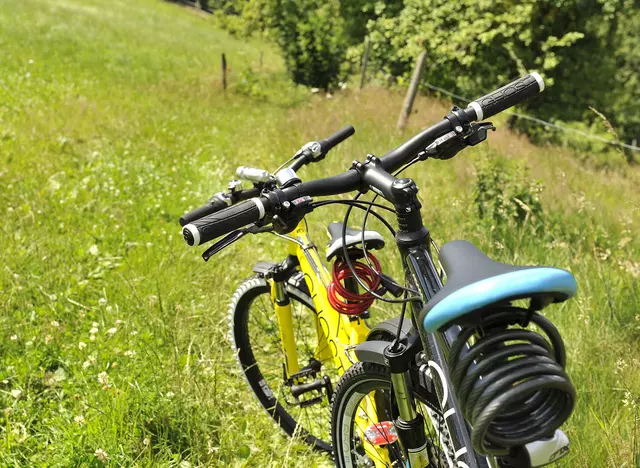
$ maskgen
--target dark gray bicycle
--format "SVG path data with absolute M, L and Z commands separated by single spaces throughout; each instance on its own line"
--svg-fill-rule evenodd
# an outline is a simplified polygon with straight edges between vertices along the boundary
M 407 167 L 428 159 L 449 159 L 465 148 L 483 142 L 494 127 L 490 122 L 476 122 L 488 118 L 541 92 L 545 84 L 536 72 L 515 81 L 471 103 L 467 109 L 455 108 L 441 121 L 380 158 L 371 155 L 340 175 L 302 183 L 293 170 L 278 188 L 263 191 L 259 196 L 193 221 L 182 231 L 188 245 L 198 245 L 236 230 L 285 232 L 316 207 L 337 203 L 348 205 L 341 236 L 346 239 L 348 218 L 353 208 L 366 210 L 362 233 L 368 216 L 382 209 L 395 213 L 397 230 L 388 225 L 402 255 L 405 277 L 404 287 L 385 276 L 385 291 L 396 291 L 396 299 L 383 297 L 381 290 L 373 291 L 359 277 L 350 259 L 356 254 L 368 261 L 366 247 L 360 252 L 349 251 L 344 241 L 344 258 L 361 288 L 382 301 L 404 303 L 401 317 L 378 324 L 370 331 L 368 340 L 355 348 L 358 361 L 343 374 L 333 394 L 331 420 L 333 453 L 338 467 L 508 467 L 529 468 L 550 464 L 568 453 L 569 441 L 559 427 L 569 418 L 575 404 L 575 390 L 565 371 L 565 349 L 556 327 L 538 312 L 550 304 L 565 301 L 576 294 L 576 281 L 569 272 L 557 268 L 516 266 L 492 261 L 467 241 L 445 243 L 438 256 L 447 279 L 445 285 L 431 254 L 432 239 L 422 220 L 416 186 L 412 179 L 396 177 Z M 355 199 L 313 201 L 311 197 L 336 195 L 359 190 Z M 369 189 L 376 194 L 371 202 L 359 199 Z M 380 196 L 392 204 L 393 208 L 375 202 Z M 407 307 L 412 320 L 404 321 Z

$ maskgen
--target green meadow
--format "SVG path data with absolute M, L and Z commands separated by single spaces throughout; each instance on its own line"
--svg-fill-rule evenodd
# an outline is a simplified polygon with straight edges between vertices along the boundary
M 237 39 L 215 28 L 210 17 L 158 0 L 19 0 L 0 0 L 0 421 L 0 467 L 147 466 L 330 466 L 332 461 L 283 436 L 263 412 L 238 371 L 228 336 L 227 304 L 238 283 L 251 274 L 251 265 L 259 260 L 280 260 L 286 248 L 275 236 L 247 237 L 205 263 L 181 238 L 177 218 L 226 186 L 240 164 L 273 170 L 307 141 L 326 137 L 345 124 L 353 124 L 357 133 L 319 164 L 299 171 L 303 181 L 334 174 L 370 153 L 381 155 L 445 114 L 450 104 L 419 96 L 407 132 L 398 135 L 394 126 L 403 98 L 402 91 L 371 86 L 358 93 L 352 85 L 330 97 L 289 83 L 277 50 L 265 41 Z M 579 155 L 561 147 L 538 147 L 506 129 L 505 121 L 497 118 L 498 131 L 489 135 L 489 142 L 446 161 L 425 162 L 406 171 L 419 184 L 424 219 L 437 243 L 466 238 L 498 260 L 523 264 L 542 264 L 567 268 L 578 278 L 578 298 L 544 310 L 566 340 L 569 373 L 579 394 L 576 410 L 564 428 L 572 441 L 572 451 L 558 467 L 640 467 L 640 172 L 621 158 L 603 166 L 600 155 Z M 308 219 L 318 246 L 325 244 L 324 226 L 345 214 L 339 209 L 317 209 Z M 384 255 L 385 271 L 400 279 L 400 266 L 389 235 Z M 220 55 L 225 52 L 230 67 L 228 92 L 222 92 Z M 372 320 L 398 312 L 376 305 Z

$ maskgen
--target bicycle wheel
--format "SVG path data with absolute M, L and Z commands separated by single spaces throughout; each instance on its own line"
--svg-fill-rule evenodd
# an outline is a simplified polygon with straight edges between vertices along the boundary
M 283 369 L 284 359 L 276 316 L 270 296 L 270 287 L 266 280 L 260 277 L 253 277 L 244 282 L 232 297 L 230 308 L 232 340 L 239 364 L 251 389 L 267 412 L 289 436 L 299 437 L 308 444 L 322 451 L 330 451 L 330 405 L 326 393 L 320 401 L 310 406 L 303 407 L 297 403 L 291 392 L 290 386 L 285 382 Z M 315 310 L 312 299 L 303 291 L 294 285 L 295 281 L 289 281 L 285 287 L 291 300 L 295 339 L 299 362 L 301 367 L 309 364 L 314 357 L 317 345 L 315 322 Z M 318 376 L 328 376 L 334 384 L 337 380 L 338 374 L 332 362 L 322 362 Z
M 392 398 L 390 374 L 386 367 L 376 364 L 364 362 L 357 362 L 342 377 L 334 393 L 332 405 L 331 430 L 336 466 L 342 468 L 384 466 L 393 467 L 408 466 L 405 454 L 397 441 L 393 430 L 379 431 L 375 426 L 393 421 L 392 414 L 396 414 Z M 447 438 L 437 430 L 432 421 L 443 421 L 440 415 L 427 405 L 427 401 L 416 392 L 416 409 L 424 416 L 429 458 L 434 468 L 449 468 L 453 465 L 441 443 L 446 443 Z M 442 423 L 435 423 L 440 428 Z

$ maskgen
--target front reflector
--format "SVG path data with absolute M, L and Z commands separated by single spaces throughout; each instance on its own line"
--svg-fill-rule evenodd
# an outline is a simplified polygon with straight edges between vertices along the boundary
M 371 444 L 380 446 L 390 444 L 396 442 L 398 439 L 397 433 L 393 424 L 391 421 L 383 421 L 381 422 L 372 424 L 365 429 L 364 434 L 365 440 Z

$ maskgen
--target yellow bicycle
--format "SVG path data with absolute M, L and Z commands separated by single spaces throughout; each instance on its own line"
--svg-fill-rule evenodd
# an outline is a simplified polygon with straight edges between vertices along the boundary
M 353 350 L 372 333 L 379 339 L 393 339 L 398 326 L 393 320 L 380 324 L 372 330 L 366 322 L 372 298 L 366 294 L 360 294 L 357 281 L 349 275 L 344 263 L 345 254 L 352 259 L 365 280 L 369 266 L 356 261 L 363 247 L 366 251 L 382 248 L 385 243 L 380 233 L 346 228 L 340 223 L 331 223 L 327 229 L 331 239 L 326 249 L 326 260 L 334 263 L 330 272 L 325 266 L 316 246 L 310 238 L 304 215 L 311 198 L 298 200 L 300 216 L 290 214 L 265 228 L 254 224 L 244 229 L 235 231 L 216 243 L 202 255 L 205 260 L 248 233 L 271 232 L 288 241 L 288 256 L 281 262 L 259 262 L 252 268 L 255 275 L 242 283 L 232 297 L 229 309 L 231 337 L 235 353 L 248 384 L 270 416 L 291 436 L 296 436 L 318 449 L 330 452 L 330 402 L 336 380 L 357 360 Z M 348 126 L 322 142 L 310 142 L 294 155 L 292 165 L 273 174 L 253 168 L 238 167 L 237 178 L 254 183 L 252 188 L 243 191 L 240 180 L 231 181 L 228 192 L 215 194 L 208 204 L 183 216 L 179 222 L 188 228 L 191 222 L 244 200 L 253 199 L 266 189 L 285 188 L 300 167 L 323 159 L 331 148 L 353 134 L 353 127 Z M 375 279 L 380 277 L 378 264 L 375 272 L 369 269 L 372 287 L 381 286 L 385 292 L 393 289 L 394 282 L 385 277 L 382 285 Z M 193 245 L 201 245 L 202 239 L 196 238 Z M 192 235 L 199 237 L 202 231 L 195 230 Z M 376 258 L 368 253 L 367 259 Z M 278 222 L 284 224 L 277 230 Z

